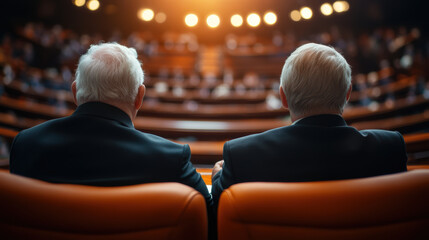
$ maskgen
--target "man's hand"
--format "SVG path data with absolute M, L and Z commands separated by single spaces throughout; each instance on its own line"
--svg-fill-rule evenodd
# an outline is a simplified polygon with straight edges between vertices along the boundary
M 215 175 L 221 170 L 222 170 L 224 162 L 224 160 L 223 160 L 216 162 L 213 168 L 212 173 L 212 180 L 214 176 Z

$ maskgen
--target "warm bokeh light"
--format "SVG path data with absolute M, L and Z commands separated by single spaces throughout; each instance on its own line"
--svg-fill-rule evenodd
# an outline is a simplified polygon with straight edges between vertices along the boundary
M 84 6 L 86 2 L 86 0 L 75 0 L 73 1 L 75 5 L 75 6 L 80 7 Z
M 198 18 L 197 15 L 193 14 L 187 14 L 185 18 L 185 22 L 187 26 L 192 27 L 196 26 L 198 22 Z
M 166 21 L 167 17 L 167 16 L 164 12 L 161 12 L 157 13 L 155 17 L 155 21 L 158 23 L 164 23 Z
M 333 13 L 333 9 L 331 5 L 332 4 L 326 3 L 325 3 L 321 5 L 320 10 L 321 11 L 323 15 L 328 16 L 332 14 Z
M 220 23 L 220 19 L 216 14 L 212 14 L 207 17 L 206 21 L 209 27 L 214 28 L 218 27 Z
M 302 18 L 306 19 L 310 19 L 311 18 L 313 14 L 312 10 L 308 7 L 304 7 L 300 9 L 300 13 L 302 17 Z
M 259 15 L 255 13 L 252 13 L 248 15 L 247 20 L 248 25 L 252 27 L 256 27 L 260 24 L 261 20 L 260 16 Z
M 344 9 L 344 11 L 348 11 L 350 7 L 349 3 L 347 1 L 343 1 Z
M 236 14 L 232 16 L 231 19 L 231 24 L 235 27 L 240 27 L 243 23 L 243 18 L 238 14 Z
M 146 8 L 144 9 L 139 10 L 138 15 L 139 18 L 144 21 L 151 21 L 154 17 L 154 11 L 151 9 Z
M 301 13 L 297 10 L 293 10 L 290 14 L 290 18 L 294 21 L 296 22 L 301 20 Z
M 100 6 L 100 2 L 97 0 L 89 0 L 87 4 L 87 8 L 92 11 L 93 11 L 97 10 Z
M 275 13 L 271 12 L 267 12 L 264 16 L 264 20 L 266 24 L 271 25 L 275 24 L 277 20 L 277 17 Z
M 339 13 L 344 12 L 349 10 L 349 3 L 346 1 L 337 1 L 333 3 L 333 9 L 337 12 Z

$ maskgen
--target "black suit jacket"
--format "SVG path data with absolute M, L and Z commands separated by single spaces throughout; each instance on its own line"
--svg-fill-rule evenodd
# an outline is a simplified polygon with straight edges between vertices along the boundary
M 10 169 L 12 173 L 56 183 L 68 183 L 101 186 L 116 186 L 155 182 L 179 182 L 192 187 L 199 191 L 206 199 L 209 207 L 212 203 L 211 197 L 204 182 L 193 166 L 190 161 L 190 146 L 177 144 L 157 136 L 136 130 L 129 116 L 120 109 L 101 102 L 89 102 L 79 106 L 71 116 L 49 121 L 29 129 L 21 131 L 15 138 L 11 148 L 10 159 Z
M 404 140 L 400 133 L 380 130 L 367 130 L 359 131 L 347 125 L 340 115 L 318 115 L 302 119 L 289 126 L 275 129 L 259 134 L 252 135 L 226 142 L 223 150 L 224 164 L 223 169 L 213 177 L 212 188 L 212 194 L 216 204 L 223 190 L 236 183 L 257 181 L 272 182 L 294 182 L 328 180 L 359 178 L 405 171 L 407 159 Z

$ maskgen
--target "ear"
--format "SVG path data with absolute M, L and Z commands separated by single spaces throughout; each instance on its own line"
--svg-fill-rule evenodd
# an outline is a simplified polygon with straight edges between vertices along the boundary
M 76 86 L 76 81 L 73 81 L 71 85 L 72 95 L 73 93 L 73 99 L 75 104 L 78 105 L 77 103 L 76 94 L 77 93 Z
M 139 86 L 137 95 L 134 102 L 134 106 L 137 111 L 141 108 L 143 100 L 145 93 L 146 90 L 145 85 L 144 86 L 143 84 Z
M 352 89 L 352 85 L 350 85 L 350 86 L 347 93 L 346 97 L 346 101 L 348 102 L 351 96 Z
M 284 108 L 288 109 L 288 104 L 286 96 L 283 90 L 282 86 L 280 86 L 279 89 L 279 93 L 282 104 Z

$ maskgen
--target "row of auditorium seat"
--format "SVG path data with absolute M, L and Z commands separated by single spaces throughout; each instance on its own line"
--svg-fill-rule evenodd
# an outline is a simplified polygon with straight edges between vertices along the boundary
M 178 103 L 162 103 L 158 101 L 151 101 L 149 98 L 142 108 L 141 115 L 180 118 L 202 118 L 216 119 L 259 118 L 271 118 L 275 117 L 286 116 L 287 112 L 281 109 L 271 109 L 265 103 L 253 104 L 216 104 L 216 106 L 204 104 L 194 104 L 190 103 L 186 104 Z M 375 102 L 371 105 L 367 107 L 353 107 L 353 110 L 346 109 L 345 117 L 350 121 L 375 119 L 380 117 L 373 117 L 379 114 L 383 115 L 388 112 L 411 108 L 414 106 L 418 107 L 426 102 L 426 96 L 407 96 L 403 98 L 386 102 L 386 107 Z M 71 93 L 60 90 L 51 90 L 41 93 L 34 90 L 28 90 L 18 81 L 12 81 L 14 82 L 5 86 L 6 92 L 23 97 L 34 99 L 38 101 L 43 101 L 53 100 L 60 103 L 63 102 L 69 107 L 73 106 Z M 412 78 L 405 78 L 389 85 L 383 86 L 381 90 L 377 91 L 379 95 L 384 94 L 388 91 L 402 90 L 411 86 L 409 82 L 413 82 Z M 242 101 L 246 101 L 246 97 L 243 97 Z M 158 96 L 152 96 L 153 99 Z M 182 111 L 174 111 L 179 109 Z
M 288 113 L 285 109 L 267 110 L 265 105 L 255 105 L 243 106 L 239 105 L 213 106 L 207 106 L 206 108 L 198 107 L 194 110 L 175 104 L 146 103 L 142 108 L 139 115 L 142 119 L 151 117 L 168 118 L 173 118 L 178 121 L 178 119 L 199 119 L 203 120 L 214 119 L 243 119 L 243 121 L 252 118 L 268 118 L 267 120 L 279 123 L 287 124 L 287 121 L 275 118 L 275 116 L 283 116 Z M 382 104 L 376 104 L 365 107 L 350 107 L 346 108 L 343 115 L 347 122 L 352 124 L 362 122 L 382 119 L 386 119 L 398 116 L 403 116 L 410 112 L 424 117 L 420 120 L 424 122 L 425 110 L 429 104 L 429 99 L 424 94 L 412 97 L 407 97 Z M 5 96 L 0 96 L 0 106 L 4 109 L 35 116 L 41 118 L 48 119 L 66 116 L 72 114 L 72 109 L 65 106 L 52 106 L 36 102 L 12 98 Z M 377 125 L 373 125 L 372 128 L 377 128 Z M 273 127 L 278 126 L 275 123 Z
M 396 239 L 429 239 L 429 169 L 359 179 L 297 183 L 243 183 L 231 186 L 221 196 L 218 209 L 217 230 L 219 240 L 272 239 Z M 0 169 L 0 230 L 2 239 L 81 239 L 85 240 L 102 239 L 175 239 L 202 240 L 208 238 L 208 223 L 204 198 L 194 189 L 178 183 L 152 183 L 120 187 L 99 187 L 48 183 L 11 174 Z
M 186 89 L 186 92 L 180 91 L 181 93 L 177 95 L 169 88 L 175 88 L 168 84 L 166 85 L 167 91 L 159 92 L 156 88 L 156 84 L 163 83 L 160 79 L 152 80 L 150 77 L 147 86 L 148 90 L 146 96 L 147 102 L 151 104 L 156 105 L 156 109 L 162 108 L 163 104 L 181 104 L 184 111 L 195 112 L 197 108 L 201 115 L 189 114 L 192 116 L 200 118 L 204 117 L 204 110 L 209 115 L 212 110 L 205 110 L 215 108 L 206 104 L 213 105 L 227 105 L 236 104 L 241 106 L 249 104 L 262 104 L 261 108 L 265 108 L 267 113 L 273 110 L 275 113 L 277 109 L 271 109 L 269 105 L 263 106 L 269 95 L 273 95 L 273 97 L 278 99 L 278 92 L 268 85 L 274 84 L 274 80 L 268 80 L 267 88 L 260 91 L 252 91 L 241 93 L 235 93 L 219 97 L 215 97 L 206 92 L 202 94 L 202 89 L 189 89 L 185 86 L 180 87 Z M 382 86 L 374 86 L 363 89 L 359 91 L 353 91 L 350 101 L 354 106 L 358 102 L 380 100 L 381 97 L 387 98 L 386 96 L 397 98 L 402 98 L 407 96 L 414 97 L 415 93 L 408 94 L 416 84 L 416 76 L 407 77 L 403 76 L 397 80 Z M 37 99 L 39 101 L 59 103 L 64 102 L 69 106 L 74 106 L 73 101 L 70 93 L 62 90 L 44 89 L 34 89 L 27 84 L 16 79 L 4 86 L 6 92 L 14 96 L 20 96 Z M 163 111 L 156 111 L 152 114 L 168 116 L 168 107 Z M 268 114 L 268 117 L 283 116 L 279 113 Z M 239 113 L 235 116 L 231 115 L 224 116 L 239 118 Z M 254 114 L 250 117 L 261 117 L 260 114 Z M 147 109 L 142 109 L 150 113 L 150 105 Z M 243 119 L 250 116 L 243 113 Z M 231 111 L 237 111 L 236 107 Z M 386 70 L 380 70 L 381 73 Z
M 144 118 L 151 116 L 168 117 L 176 119 L 223 119 L 252 118 L 261 115 L 265 118 L 273 118 L 273 116 L 288 114 L 286 110 L 279 109 L 275 110 L 267 110 L 264 105 L 248 106 L 231 105 L 223 106 L 209 106 L 206 108 L 199 108 L 195 110 L 186 109 L 185 107 L 181 108 L 175 104 L 166 104 L 148 103 L 142 107 L 140 115 L 144 115 Z M 420 116 L 425 116 L 424 111 L 429 103 L 429 99 L 424 95 L 417 95 L 419 96 L 407 97 L 391 102 L 387 102 L 383 104 L 376 104 L 365 107 L 349 107 L 345 109 L 344 116 L 348 123 L 354 123 L 372 120 L 382 119 L 386 119 L 390 117 L 405 115 L 404 112 L 416 113 Z M 0 96 L 0 105 L 3 109 L 34 116 L 46 119 L 56 118 L 71 115 L 72 109 L 66 106 L 52 106 L 23 99 L 17 99 L 4 96 Z M 282 122 L 287 123 L 278 119 L 272 119 L 273 122 Z M 183 110 L 176 114 L 178 109 Z
M 175 140 L 172 137 L 172 140 L 182 144 L 189 144 L 191 149 L 191 155 L 192 153 L 191 162 L 199 164 L 212 164 L 221 159 L 222 159 L 224 140 L 212 141 L 197 141 Z M 417 168 L 421 165 L 429 164 L 429 132 L 423 133 L 417 133 L 404 135 L 404 138 L 406 146 L 406 150 L 408 157 L 408 166 Z M 0 137 L 4 138 L 7 142 L 11 143 L 13 139 L 18 133 L 18 131 L 7 127 L 0 127 Z M 6 123 L 12 126 L 15 120 L 7 115 L 0 113 L 0 119 L 8 119 L 0 122 L 1 125 Z M 8 167 L 7 165 L 2 167 Z
M 377 98 L 389 93 L 394 94 L 398 91 L 411 87 L 415 83 L 415 79 L 409 79 L 403 76 L 395 77 L 394 71 L 390 68 L 384 68 L 379 71 L 368 74 L 369 78 L 373 79 L 369 87 L 364 87 L 363 92 L 355 91 L 352 95 L 351 102 L 359 101 L 363 97 Z M 167 90 L 178 87 L 187 91 L 187 94 L 183 96 L 179 95 L 175 97 L 174 92 L 169 99 L 171 101 L 173 96 L 174 101 L 183 101 L 182 97 L 186 100 L 193 99 L 194 97 L 202 99 L 213 97 L 203 92 L 203 96 L 199 96 L 201 89 L 206 89 L 210 92 L 219 84 L 219 80 L 215 77 L 213 85 L 208 85 L 205 81 L 198 81 L 199 83 L 197 87 L 194 83 L 183 82 L 173 78 L 162 79 L 150 76 L 147 79 L 146 84 L 148 89 L 154 88 L 155 85 L 162 83 L 166 83 Z M 275 91 L 276 93 L 278 87 L 273 88 L 274 83 L 278 86 L 280 71 L 279 69 L 275 78 L 265 79 L 259 79 L 257 71 L 253 72 L 258 80 L 252 82 L 253 85 L 258 85 L 262 84 L 262 95 L 266 96 L 268 91 Z M 398 81 L 397 79 L 401 80 L 401 84 L 393 84 L 390 86 L 387 85 L 379 87 L 376 83 L 387 78 L 391 78 L 392 84 Z M 10 88 L 15 88 L 19 87 L 23 91 L 31 91 L 28 86 L 24 85 L 18 86 L 11 84 Z M 148 97 L 155 99 L 157 94 L 162 94 L 162 92 L 154 91 L 148 91 Z M 240 84 L 241 81 L 237 79 L 232 79 L 231 87 L 234 88 L 234 85 Z M 37 75 L 43 75 L 42 71 L 32 67 L 32 72 L 42 72 Z M 362 77 L 356 77 L 364 74 L 357 74 L 354 78 L 362 79 Z M 365 79 L 364 82 L 357 85 L 368 85 Z M 39 91 L 44 92 L 44 89 L 35 89 L 37 93 Z M 244 87 L 248 87 L 244 78 Z M 190 89 L 199 90 L 189 92 Z M 243 94 L 243 98 L 245 99 L 247 94 Z M 253 66 L 246 65 L 249 69 Z M 161 100 L 167 96 L 162 96 L 160 100 Z M 50 95 L 49 90 L 48 91 L 47 95 Z M 70 99 L 67 96 L 65 100 Z

